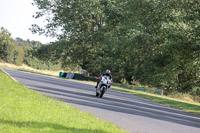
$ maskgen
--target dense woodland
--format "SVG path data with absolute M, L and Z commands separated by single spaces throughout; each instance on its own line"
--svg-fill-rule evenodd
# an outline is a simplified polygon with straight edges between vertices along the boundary
M 198 0 L 147 0 L 84 0 L 80 1 L 70 0 L 34 0 L 33 4 L 41 10 L 33 17 L 38 18 L 45 16 L 48 24 L 44 27 L 40 27 L 34 23 L 32 26 L 32 32 L 44 34 L 48 36 L 56 37 L 60 40 L 47 46 L 42 46 L 38 51 L 38 57 L 44 60 L 61 61 L 63 66 L 79 66 L 89 72 L 93 76 L 97 76 L 106 69 L 111 69 L 115 82 L 121 82 L 130 83 L 134 80 L 139 82 L 144 85 L 165 89 L 167 94 L 173 91 L 188 92 L 200 86 L 200 1 Z
M 131 84 L 133 80 L 145 85 L 152 87 L 161 88 L 165 89 L 166 94 L 176 91 L 185 93 L 196 90 L 197 94 L 200 83 L 200 1 L 198 0 L 136 0 L 34 0 L 33 5 L 38 7 L 41 10 L 35 14 L 34 18 L 46 17 L 46 23 L 45 27 L 40 27 L 36 24 L 33 24 L 31 29 L 33 33 L 45 34 L 46 36 L 57 37 L 59 41 L 51 43 L 50 45 L 43 45 L 35 50 L 31 53 L 40 60 L 57 64 L 61 63 L 63 68 L 74 68 L 79 67 L 88 71 L 89 75 L 96 77 L 101 73 L 107 69 L 111 70 L 115 82 L 127 83 Z M 0 52 L 2 54 L 0 57 L 7 57 Z M 17 59 L 14 57 L 13 62 Z M 16 49 L 20 49 L 19 45 Z M 22 53 L 21 57 L 26 53 Z

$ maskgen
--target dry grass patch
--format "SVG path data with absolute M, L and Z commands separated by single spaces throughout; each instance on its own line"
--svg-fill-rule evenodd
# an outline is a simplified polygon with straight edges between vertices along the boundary
M 23 69 L 32 71 L 40 73 L 48 74 L 49 75 L 58 76 L 60 71 L 55 71 L 45 70 L 41 70 L 35 69 L 24 64 L 20 65 L 22 66 L 13 65 L 15 64 L 4 63 L 0 63 L 0 67 L 4 67 L 16 69 Z

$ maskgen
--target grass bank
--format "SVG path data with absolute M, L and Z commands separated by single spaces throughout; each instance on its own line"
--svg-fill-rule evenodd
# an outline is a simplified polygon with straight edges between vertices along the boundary
M 14 133 L 22 132 L 27 133 L 25 132 L 30 132 L 52 133 L 50 132 L 57 133 L 88 133 L 92 132 L 98 133 L 96 132 L 103 133 L 101 132 L 108 133 L 112 132 L 115 133 L 124 133 L 127 132 L 112 124 L 98 119 L 87 113 L 82 112 L 78 109 L 47 97 L 32 90 L 28 89 L 19 83 L 14 81 L 7 75 L 0 70 L 0 131 L 5 133 L 10 132 L 16 132 Z

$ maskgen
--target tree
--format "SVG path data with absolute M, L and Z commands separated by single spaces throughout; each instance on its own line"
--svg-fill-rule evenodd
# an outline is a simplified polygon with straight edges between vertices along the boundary
M 87 0 L 83 1 L 59 0 L 61 1 L 51 0 L 34 0 L 34 3 L 42 12 L 37 12 L 35 18 L 38 18 L 48 14 L 47 21 L 48 23 L 44 29 L 36 25 L 33 25 L 32 31 L 51 36 L 56 36 L 61 40 L 48 46 L 49 53 L 53 52 L 51 59 L 57 58 L 62 61 L 64 66 L 70 64 L 77 65 L 87 70 L 90 74 L 95 76 L 108 68 L 112 70 L 116 81 L 121 82 L 126 82 L 131 83 L 132 80 L 137 80 L 144 84 L 165 89 L 169 92 L 175 90 L 186 92 L 199 85 L 199 62 L 200 58 L 199 37 L 200 29 L 199 12 L 200 2 L 197 0 L 186 1 L 188 0 L 177 1 L 173 0 L 153 0 L 155 1 L 143 0 L 126 1 L 118 0 L 95 0 L 91 1 Z M 55 32 L 58 30 L 63 32 Z M 43 58 L 49 58 L 47 56 Z
M 47 17 L 48 24 L 46 25 L 45 29 L 43 29 L 37 25 L 33 25 L 32 31 L 35 32 L 43 33 L 50 36 L 57 36 L 62 39 L 67 41 L 71 43 L 66 43 L 65 56 L 64 62 L 72 61 L 92 73 L 96 73 L 95 64 L 98 63 L 104 63 L 107 61 L 102 61 L 107 58 L 104 54 L 109 51 L 104 49 L 107 49 L 107 42 L 104 42 L 105 37 L 104 32 L 116 32 L 111 28 L 118 25 L 119 20 L 114 20 L 113 17 L 119 17 L 120 15 L 119 10 L 115 7 L 119 4 L 117 1 L 113 0 L 108 1 L 104 0 L 87 1 L 56 1 L 52 0 L 46 1 L 35 0 L 35 5 L 37 5 L 39 9 L 42 9 L 40 13 L 39 11 L 35 17 L 36 18 L 41 17 L 41 16 L 50 14 L 49 18 Z M 56 29 L 60 28 L 63 34 L 56 34 Z
M 6 61 L 8 56 L 8 54 L 10 47 L 9 49 L 9 44 L 11 40 L 10 39 L 11 34 L 5 29 L 2 27 L 1 26 L 0 37 L 0 59 Z
M 184 0 L 182 1 L 176 1 L 172 0 L 166 1 L 157 1 L 135 0 L 128 3 L 129 8 L 127 8 L 133 20 L 136 20 L 136 24 L 143 28 L 139 28 L 141 33 L 139 38 L 135 37 L 134 42 L 139 43 L 139 47 L 142 48 L 140 51 L 144 53 L 145 57 L 137 68 L 134 75 L 142 83 L 154 86 L 162 87 L 168 89 L 177 89 L 180 91 L 187 91 L 191 90 L 194 86 L 198 86 L 199 74 L 199 67 L 198 67 L 200 58 L 199 53 L 199 44 L 197 40 L 199 39 L 199 24 L 200 24 L 198 19 L 199 13 L 200 2 L 195 0 L 189 1 Z M 139 23 L 137 22 L 139 19 Z
M 6 62 L 13 63 L 19 65 L 21 65 L 23 63 L 24 57 L 24 52 L 22 48 L 23 47 L 18 46 L 13 38 L 11 38 L 11 34 L 5 29 L 2 26 L 0 33 L 0 59 Z

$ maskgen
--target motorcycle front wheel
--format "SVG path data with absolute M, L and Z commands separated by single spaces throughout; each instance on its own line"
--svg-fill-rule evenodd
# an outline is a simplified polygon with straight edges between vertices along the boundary
M 96 92 L 96 97 L 100 96 L 98 95 L 100 94 Z
M 100 98 L 101 97 L 102 98 L 105 92 L 106 86 L 102 86 L 100 90 L 101 90 Z

